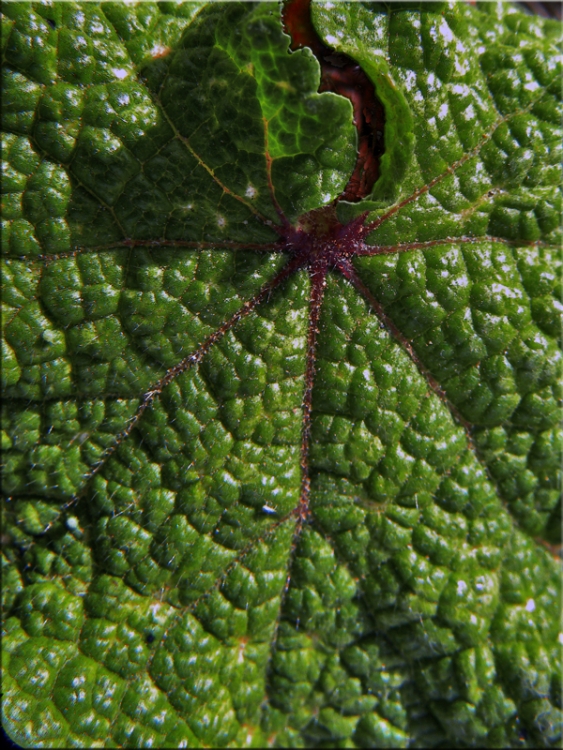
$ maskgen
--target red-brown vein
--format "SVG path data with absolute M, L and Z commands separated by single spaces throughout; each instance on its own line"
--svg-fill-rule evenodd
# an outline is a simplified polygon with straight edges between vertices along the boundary
M 226 249 L 246 251 L 251 250 L 261 252 L 283 252 L 284 248 L 279 242 L 265 243 L 247 243 L 227 241 L 203 241 L 163 240 L 144 240 L 124 239 L 98 246 L 88 247 L 77 247 L 72 250 L 54 254 L 41 254 L 30 260 L 41 260 L 47 263 L 62 259 L 89 253 L 144 247 L 149 249 L 166 248 L 187 248 L 205 250 Z
M 455 419 L 464 429 L 471 446 L 471 425 L 460 413 L 455 405 L 450 401 L 445 392 L 415 351 L 411 343 L 401 332 L 384 310 L 382 305 L 378 302 L 369 289 L 361 279 L 349 259 L 341 259 L 336 266 L 343 275 L 367 301 L 385 327 L 406 352 L 424 378 L 431 389 L 447 407 Z
M 366 224 L 364 228 L 364 236 L 368 233 L 373 231 L 399 211 L 404 207 L 432 189 L 437 184 L 449 175 L 453 175 L 457 169 L 479 153 L 482 148 L 497 129 L 501 125 L 515 115 L 527 111 L 531 106 L 521 111 L 511 113 L 496 120 L 489 130 L 482 134 L 480 142 L 473 148 L 452 164 L 448 166 L 446 170 L 432 179 L 426 184 L 417 189 L 409 196 L 398 203 L 373 222 Z
M 167 370 L 163 377 L 154 384 L 142 395 L 140 403 L 135 413 L 129 420 L 127 425 L 116 437 L 114 442 L 103 454 L 85 478 L 85 483 L 81 491 L 61 507 L 61 513 L 74 505 L 83 495 L 87 488 L 89 483 L 97 474 L 119 447 L 129 436 L 147 409 L 169 384 L 186 371 L 199 363 L 212 347 L 231 329 L 251 312 L 302 265 L 301 259 L 296 257 L 290 260 L 273 279 L 263 285 L 259 292 L 246 302 L 226 321 L 203 341 L 197 350 L 183 359 L 177 364 Z M 45 533 L 50 529 L 54 522 L 46 526 Z
M 514 246 L 541 246 L 547 244 L 541 241 L 533 241 L 513 240 L 487 235 L 471 237 L 467 236 L 457 237 L 448 237 L 443 239 L 423 241 L 416 241 L 387 246 L 369 245 L 364 243 L 361 247 L 354 252 L 354 256 L 371 256 L 393 254 L 413 250 L 421 250 L 428 249 L 439 246 L 461 244 L 474 244 L 482 242 L 491 242 Z
M 286 579 L 283 591 L 270 650 L 270 659 L 268 665 L 269 670 L 271 666 L 271 659 L 277 647 L 278 632 L 284 606 L 291 580 L 291 570 L 302 528 L 310 513 L 309 507 L 310 489 L 309 456 L 311 433 L 312 399 L 315 371 L 317 339 L 321 309 L 326 285 L 326 279 L 328 268 L 327 263 L 321 259 L 310 267 L 311 289 L 309 303 L 309 312 L 305 378 L 302 405 L 302 424 L 300 457 L 301 479 L 300 494 L 298 503 L 290 515 L 296 518 L 296 524 L 293 532 L 291 547 L 288 557 Z
M 320 314 L 326 286 L 327 265 L 322 261 L 310 268 L 311 288 L 307 344 L 305 380 L 302 405 L 302 423 L 301 456 L 300 464 L 302 473 L 300 499 L 295 512 L 298 517 L 297 534 L 303 522 L 309 513 L 310 480 L 309 471 L 309 457 L 311 433 L 312 397 L 315 374 L 315 363 Z
M 268 187 L 271 199 L 275 209 L 282 223 L 285 228 L 289 227 L 289 222 L 284 213 L 276 197 L 272 176 L 272 167 L 273 161 L 269 149 L 269 143 L 268 128 L 269 124 L 267 119 L 263 116 L 264 132 L 264 143 L 266 166 L 266 172 Z
M 218 178 L 213 169 L 206 164 L 206 163 L 193 148 L 188 139 L 180 133 L 162 105 L 159 97 L 155 96 L 163 115 L 173 131 L 175 135 L 185 146 L 201 167 L 210 175 L 213 180 L 222 190 L 226 194 L 240 202 L 254 214 L 262 223 L 279 232 L 279 228 L 269 219 L 258 211 L 252 204 L 230 189 Z

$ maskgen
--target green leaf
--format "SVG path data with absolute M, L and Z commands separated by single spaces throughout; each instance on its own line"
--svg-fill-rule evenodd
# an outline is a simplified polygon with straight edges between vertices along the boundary
M 368 196 L 357 202 L 340 199 L 355 166 L 357 139 L 350 100 L 319 88 L 320 64 L 309 47 L 291 51 L 278 3 L 5 3 L 2 8 L 3 90 L 3 569 L 3 725 L 23 747 L 125 746 L 528 747 L 561 742 L 559 508 L 560 476 L 560 221 L 561 149 L 560 24 L 527 16 L 504 4 L 320 3 L 312 7 L 312 22 L 326 46 L 353 59 L 368 76 L 386 112 L 380 175 Z

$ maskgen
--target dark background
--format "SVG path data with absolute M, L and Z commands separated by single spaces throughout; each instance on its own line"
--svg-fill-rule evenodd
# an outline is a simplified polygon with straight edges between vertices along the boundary
M 562 17 L 562 6 L 561 2 L 556 1 L 554 2 L 516 2 L 517 5 L 523 6 L 531 12 L 546 17 L 556 18 L 561 21 Z
M 1 726 L 1 743 L 2 747 L 7 748 L 10 750 L 14 749 L 16 750 L 20 750 L 20 746 L 15 744 L 8 736 L 4 730 Z

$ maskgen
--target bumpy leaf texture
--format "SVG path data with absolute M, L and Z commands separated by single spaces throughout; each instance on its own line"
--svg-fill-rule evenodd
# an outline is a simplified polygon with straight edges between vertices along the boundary
M 369 91 L 348 78 L 348 98 L 324 87 L 312 43 L 289 39 L 278 3 L 4 3 L 2 7 L 4 328 L 3 722 L 10 735 L 23 746 L 149 747 L 287 745 L 341 747 L 558 745 L 561 735 L 558 515 L 560 106 L 559 23 L 523 15 L 507 4 L 323 3 L 311 8 L 322 65 L 363 72 L 375 92 L 375 110 L 364 104 Z M 356 163 L 359 142 L 379 178 Z

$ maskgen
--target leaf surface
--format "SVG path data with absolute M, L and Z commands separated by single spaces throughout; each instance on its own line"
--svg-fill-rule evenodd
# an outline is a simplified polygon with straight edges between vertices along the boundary
M 312 21 L 324 44 L 361 65 L 386 113 L 379 178 L 363 201 L 341 200 L 357 158 L 352 102 L 333 92 L 318 93 L 321 67 L 310 48 L 291 49 L 275 3 L 108 3 L 3 4 L 3 239 L 4 253 L 3 428 L 4 467 L 3 714 L 6 731 L 23 746 L 437 746 L 534 746 L 560 743 L 561 721 L 558 536 L 560 479 L 560 114 L 559 24 L 522 15 L 503 4 L 324 3 L 312 7 Z

